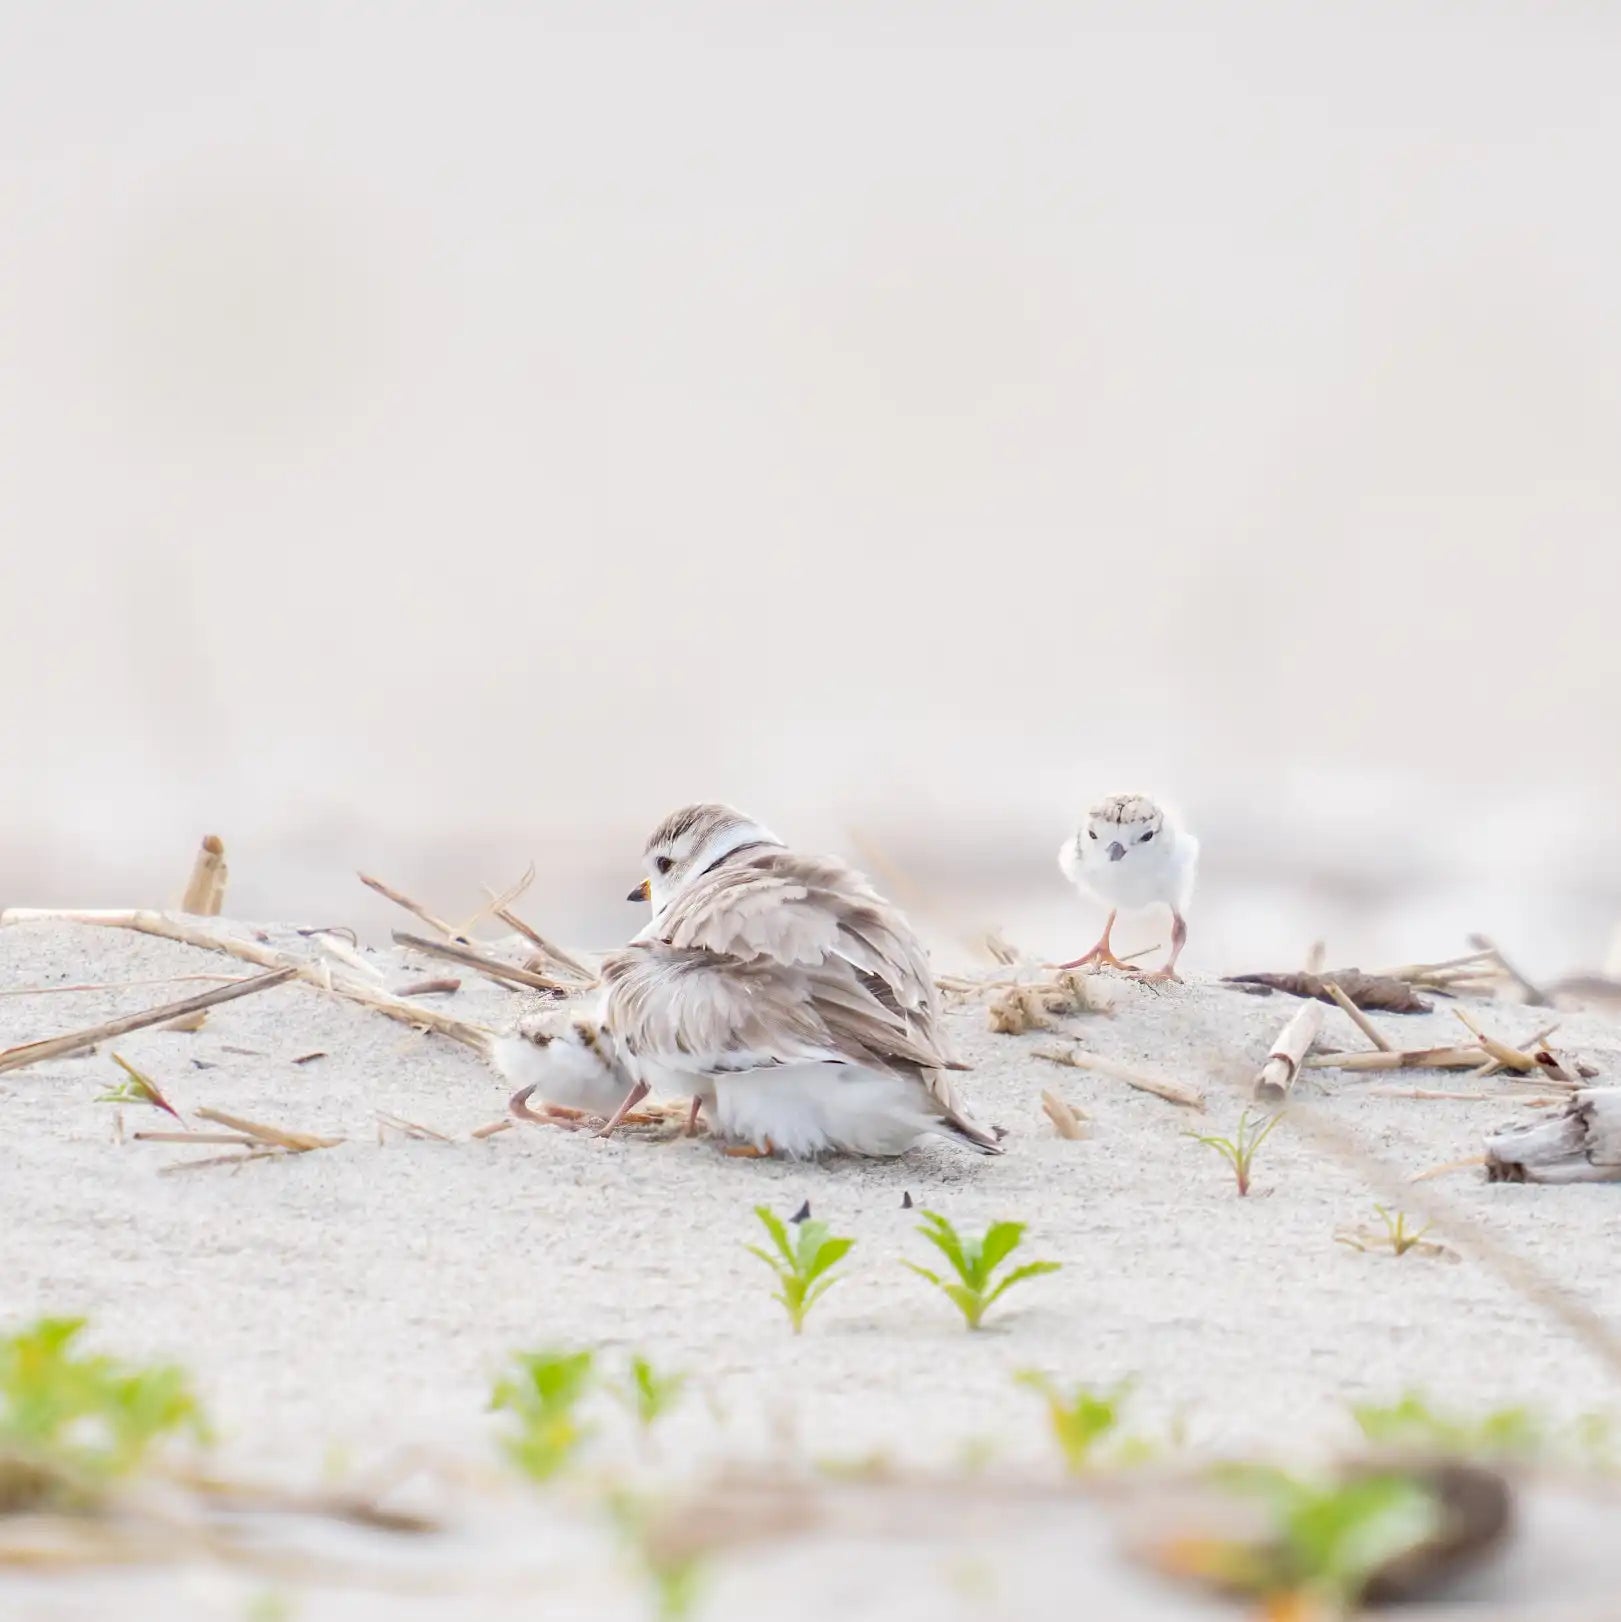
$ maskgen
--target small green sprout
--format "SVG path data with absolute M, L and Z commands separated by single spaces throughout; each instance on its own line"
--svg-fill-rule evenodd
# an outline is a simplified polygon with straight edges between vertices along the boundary
M 1095 1446 L 1118 1429 L 1125 1400 L 1133 1383 L 1128 1380 L 1101 1391 L 1078 1385 L 1066 1394 L 1050 1376 L 1037 1371 L 1023 1371 L 1015 1376 L 1018 1383 L 1037 1393 L 1046 1404 L 1050 1431 L 1064 1458 L 1065 1465 L 1072 1474 L 1083 1475 L 1092 1463 Z M 1131 1444 L 1132 1453 L 1139 1458 L 1147 1449 L 1143 1442 Z
M 1399 1258 L 1411 1251 L 1448 1260 L 1458 1260 L 1457 1253 L 1438 1242 L 1426 1240 L 1430 1225 L 1417 1229 L 1409 1228 L 1406 1212 L 1392 1210 L 1382 1205 L 1376 1205 L 1375 1210 L 1382 1222 L 1383 1233 L 1370 1229 L 1342 1229 L 1335 1234 L 1336 1242 L 1361 1252 L 1387 1251 Z
M 991 1224 L 981 1238 L 962 1237 L 942 1215 L 926 1210 L 921 1212 L 925 1224 L 916 1230 L 942 1253 L 959 1281 L 953 1283 L 911 1261 L 904 1264 L 947 1296 L 960 1310 L 970 1330 L 978 1330 L 989 1307 L 1014 1284 L 1059 1270 L 1061 1264 L 1049 1261 L 1030 1262 L 1015 1268 L 992 1286 L 992 1275 L 1022 1242 L 1026 1224 L 1002 1220 Z
M 630 1558 L 652 1586 L 654 1611 L 660 1622 L 684 1622 L 696 1609 L 707 1572 L 700 1553 L 677 1543 L 663 1524 L 653 1501 L 624 1487 L 609 1490 L 605 1500 L 606 1510 Z
M 1253 1160 L 1261 1146 L 1282 1117 L 1282 1111 L 1262 1121 L 1252 1123 L 1247 1109 L 1242 1114 L 1233 1138 L 1185 1133 L 1197 1142 L 1218 1152 L 1233 1167 L 1239 1197 L 1247 1196 L 1250 1190 Z
M 765 1228 L 775 1248 L 776 1255 L 751 1244 L 745 1248 L 773 1270 L 780 1288 L 774 1297 L 784 1306 L 795 1334 L 801 1334 L 806 1315 L 838 1279 L 829 1276 L 831 1269 L 846 1256 L 856 1241 L 852 1238 L 831 1236 L 826 1223 L 809 1219 L 799 1222 L 792 1242 L 785 1224 L 767 1206 L 755 1206 L 755 1214 Z
M 1525 1406 L 1506 1406 L 1473 1418 L 1433 1409 L 1418 1392 L 1408 1391 L 1394 1405 L 1353 1404 L 1350 1412 L 1365 1438 L 1375 1445 L 1476 1458 L 1531 1458 L 1547 1452 L 1551 1438 L 1546 1422 Z
M 510 1371 L 497 1380 L 492 1392 L 489 1408 L 513 1415 L 516 1427 L 503 1437 L 501 1446 L 514 1466 L 537 1483 L 552 1479 L 571 1464 L 592 1432 L 579 1415 L 579 1405 L 595 1384 L 594 1354 L 589 1350 L 577 1352 L 546 1351 L 514 1354 Z
M 79 1492 L 90 1492 L 143 1466 L 155 1444 L 185 1432 L 201 1444 L 210 1440 L 210 1431 L 184 1371 L 174 1365 L 130 1366 L 108 1356 L 81 1354 L 75 1344 L 86 1323 L 82 1318 L 45 1318 L 0 1341 L 0 1448 L 48 1475 L 63 1478 Z
M 1347 1613 L 1379 1570 L 1433 1537 L 1443 1516 L 1434 1490 L 1417 1479 L 1395 1472 L 1324 1481 L 1296 1476 L 1270 1465 L 1232 1465 L 1213 1472 L 1213 1480 L 1236 1493 L 1261 1500 L 1271 1521 L 1271 1536 L 1265 1545 L 1196 1542 L 1181 1553 L 1204 1568 L 1198 1573 L 1273 1599 L 1306 1599 L 1338 1616 Z
M 662 1418 L 666 1417 L 679 1402 L 689 1378 L 685 1373 L 660 1374 L 648 1359 L 638 1354 L 632 1357 L 626 1382 L 614 1387 L 614 1393 L 633 1414 L 644 1431 L 650 1429 Z
M 120 1104 L 148 1104 L 167 1113 L 184 1127 L 184 1121 L 150 1077 L 130 1064 L 120 1054 L 112 1053 L 111 1058 L 125 1073 L 125 1079 L 97 1096 L 94 1102 L 108 1102 Z

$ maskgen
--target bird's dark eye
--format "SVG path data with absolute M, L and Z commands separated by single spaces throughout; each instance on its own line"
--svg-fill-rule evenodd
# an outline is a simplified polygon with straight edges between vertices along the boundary
M 1144 833 L 1139 842 L 1146 843 L 1153 839 L 1155 831 L 1151 829 Z
M 1089 830 L 1089 837 L 1095 841 L 1098 837 L 1098 836 L 1095 830 Z
M 658 871 L 661 875 L 665 875 L 669 873 L 674 865 L 672 859 L 667 856 L 661 855 L 656 860 L 655 865 Z

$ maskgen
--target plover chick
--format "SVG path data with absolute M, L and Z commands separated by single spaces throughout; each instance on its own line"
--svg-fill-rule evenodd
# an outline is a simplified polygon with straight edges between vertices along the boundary
M 808 1158 L 829 1150 L 876 1157 L 898 1155 L 931 1133 L 983 1154 L 1001 1153 L 1000 1133 L 974 1119 L 956 1092 L 948 1072 L 965 1068 L 950 1055 L 942 1029 L 939 998 L 924 950 L 905 919 L 855 871 L 837 859 L 800 856 L 749 817 L 724 805 L 703 804 L 675 811 L 654 830 L 644 853 L 646 877 L 631 896 L 652 902 L 653 918 L 626 948 L 603 961 L 604 1021 L 633 1080 L 692 1093 L 718 1136 L 733 1140 L 745 1152 Z
M 1176 964 L 1186 940 L 1185 913 L 1194 883 L 1199 842 L 1153 801 L 1138 794 L 1114 795 L 1091 808 L 1078 832 L 1058 850 L 1059 867 L 1075 886 L 1110 908 L 1100 940 L 1088 953 L 1059 967 L 1070 969 L 1095 964 L 1129 969 L 1111 950 L 1111 933 L 1118 912 L 1165 904 L 1172 916 L 1171 952 L 1165 964 L 1147 978 L 1159 980 L 1177 980 Z
M 518 1088 L 508 1108 L 520 1117 L 569 1127 L 612 1119 L 634 1089 L 634 1080 L 627 1074 L 597 1013 L 580 1010 L 549 1009 L 525 1015 L 511 1032 L 498 1035 L 491 1044 L 490 1063 L 506 1081 Z M 546 1102 L 545 1112 L 536 1113 L 527 1102 L 536 1095 Z

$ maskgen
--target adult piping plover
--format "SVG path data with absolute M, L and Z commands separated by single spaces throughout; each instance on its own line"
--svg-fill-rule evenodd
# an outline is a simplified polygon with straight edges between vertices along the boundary
M 1193 888 L 1199 847 L 1197 839 L 1179 827 L 1163 809 L 1141 794 L 1114 795 L 1091 808 L 1078 832 L 1059 849 L 1058 866 L 1074 885 L 1110 907 L 1101 939 L 1088 953 L 1059 967 L 1071 969 L 1097 963 L 1116 968 L 1129 968 L 1112 953 L 1110 937 L 1118 911 L 1165 903 L 1172 914 L 1171 952 L 1165 964 L 1147 978 L 1177 980 L 1176 964 L 1186 939 L 1185 911 Z
M 496 1036 L 491 1045 L 490 1062 L 503 1078 L 518 1088 L 509 1106 L 514 1114 L 566 1126 L 582 1118 L 611 1119 L 635 1085 L 622 1066 L 612 1040 L 596 1013 L 583 1010 L 547 1009 L 522 1017 L 513 1031 Z M 551 1107 L 542 1117 L 528 1107 L 528 1099 L 536 1094 Z
M 949 1055 L 941 1028 L 939 999 L 925 954 L 903 916 L 842 861 L 798 855 L 752 819 L 722 804 L 685 807 L 664 819 L 646 844 L 646 878 L 630 896 L 652 902 L 653 918 L 626 948 L 603 961 L 603 1020 L 636 1087 L 690 1092 L 718 1135 L 759 1151 L 803 1159 L 829 1150 L 872 1156 L 896 1156 L 933 1133 L 983 1154 L 1001 1153 L 999 1134 L 968 1114 L 946 1072 L 965 1068 Z

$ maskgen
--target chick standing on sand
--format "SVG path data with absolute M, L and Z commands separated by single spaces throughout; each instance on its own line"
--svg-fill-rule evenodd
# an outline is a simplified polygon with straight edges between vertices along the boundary
M 1176 964 L 1186 939 L 1185 912 L 1194 882 L 1199 844 L 1160 807 L 1143 795 L 1114 795 L 1091 808 L 1078 832 L 1059 849 L 1058 866 L 1076 887 L 1111 908 L 1100 940 L 1089 952 L 1061 966 L 1069 970 L 1095 963 L 1129 970 L 1111 951 L 1110 936 L 1119 909 L 1142 909 L 1161 902 L 1170 908 L 1172 917 L 1171 951 L 1167 963 L 1147 977 L 1156 980 L 1177 980 Z

